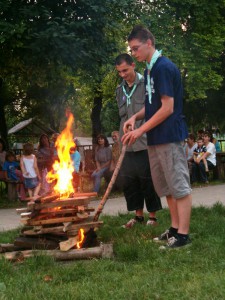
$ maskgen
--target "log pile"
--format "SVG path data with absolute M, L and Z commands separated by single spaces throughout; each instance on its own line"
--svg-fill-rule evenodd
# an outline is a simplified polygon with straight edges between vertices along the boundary
M 77 193 L 72 196 L 74 197 L 60 199 L 59 195 L 56 194 L 44 197 L 41 197 L 33 201 L 28 202 L 26 208 L 17 209 L 17 213 L 21 215 L 21 222 L 23 225 L 20 236 L 16 238 L 13 244 L 0 244 L 0 253 L 4 253 L 5 258 L 13 260 L 18 255 L 15 253 L 21 253 L 28 250 L 34 250 L 55 251 L 53 257 L 57 251 L 62 252 L 67 252 L 68 254 L 64 253 L 64 259 L 71 257 L 70 251 L 79 251 L 81 239 L 81 232 L 83 236 L 94 228 L 100 227 L 103 223 L 102 221 L 94 221 L 91 213 L 96 210 L 90 206 L 91 198 L 96 197 L 97 193 L 91 192 L 93 193 Z M 96 238 L 92 245 L 88 245 L 88 247 L 99 246 L 99 242 L 98 244 Z M 98 255 L 103 252 L 99 249 Z M 12 256 L 7 252 L 13 252 Z M 74 255 L 79 257 L 79 253 Z

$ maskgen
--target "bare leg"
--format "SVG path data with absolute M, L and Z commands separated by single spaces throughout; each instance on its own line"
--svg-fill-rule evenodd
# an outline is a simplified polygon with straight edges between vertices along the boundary
M 189 230 L 190 222 L 191 211 L 192 201 L 192 196 L 190 195 L 188 195 L 184 197 L 176 200 L 177 204 L 177 210 L 179 218 L 178 234 L 179 233 L 184 234 L 188 234 Z
M 170 195 L 166 197 L 167 199 L 168 206 L 170 211 L 171 221 L 171 227 L 176 228 L 180 227 L 179 226 L 179 220 L 177 207 L 177 203 L 175 199 Z
M 143 209 L 138 209 L 140 210 L 136 210 L 136 216 L 141 217 L 143 216 Z
M 33 194 L 33 193 L 32 189 L 28 189 L 28 193 L 30 198 L 32 198 Z
M 34 190 L 34 196 L 37 196 L 40 190 L 41 186 L 41 184 L 38 184 L 36 188 Z
M 208 172 L 208 170 L 209 172 L 208 167 L 207 161 L 204 157 L 203 162 L 205 167 L 205 171 Z

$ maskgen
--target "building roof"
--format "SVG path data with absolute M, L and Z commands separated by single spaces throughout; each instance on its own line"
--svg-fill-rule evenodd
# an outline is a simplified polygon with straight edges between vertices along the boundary
M 44 133 L 48 135 L 55 133 L 56 132 L 52 129 L 43 124 L 43 123 L 35 118 L 30 118 L 30 119 L 22 121 L 13 127 L 8 131 L 8 135 L 13 134 L 20 137 L 38 137 L 42 134 Z

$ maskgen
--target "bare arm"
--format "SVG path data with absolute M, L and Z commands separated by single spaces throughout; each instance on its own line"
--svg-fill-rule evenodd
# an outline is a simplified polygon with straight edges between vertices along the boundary
M 21 156 L 20 161 L 20 167 L 23 175 L 26 175 L 27 173 L 26 169 L 25 168 L 23 160 L 23 156 Z
M 41 178 L 39 170 L 37 164 L 37 159 L 34 155 L 34 168 L 39 179 L 40 181 L 41 179 Z
M 161 98 L 161 102 L 162 104 L 160 108 L 152 117 L 139 128 L 127 133 L 126 132 L 122 138 L 123 145 L 124 144 L 132 145 L 138 138 L 148 131 L 152 129 L 161 123 L 166 119 L 173 113 L 174 109 L 174 98 L 167 96 L 162 96 Z

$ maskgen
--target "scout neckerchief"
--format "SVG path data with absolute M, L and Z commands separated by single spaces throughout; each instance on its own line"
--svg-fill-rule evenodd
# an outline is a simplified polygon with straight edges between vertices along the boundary
M 134 84 L 132 89 L 129 95 L 128 92 L 127 94 L 124 84 L 123 87 L 123 93 L 125 94 L 127 103 L 127 106 L 129 106 L 131 102 L 131 98 L 137 86 L 137 84 Z M 141 74 L 137 73 L 139 81 L 143 76 Z
M 151 89 L 150 76 L 150 72 L 153 66 L 157 60 L 160 55 L 161 57 L 162 50 L 159 51 L 157 50 L 156 49 L 151 59 L 150 63 L 146 62 L 147 70 L 147 88 L 149 100 L 150 105 L 151 103 L 152 93 Z

